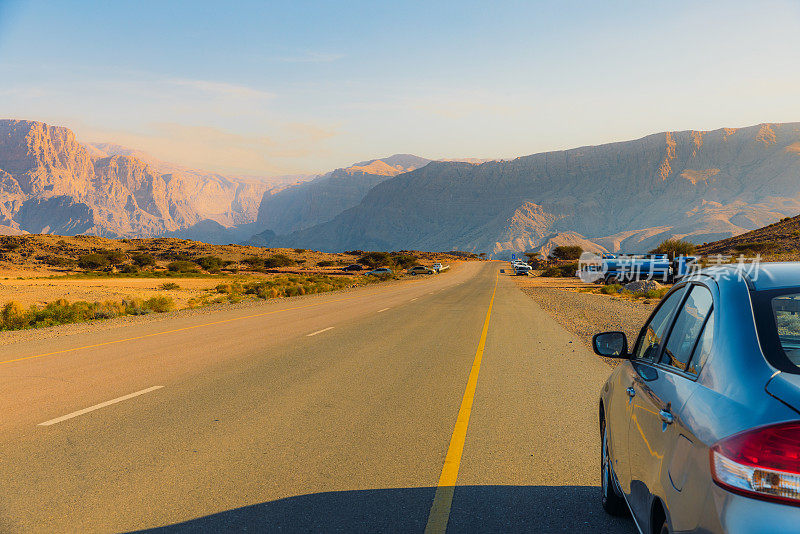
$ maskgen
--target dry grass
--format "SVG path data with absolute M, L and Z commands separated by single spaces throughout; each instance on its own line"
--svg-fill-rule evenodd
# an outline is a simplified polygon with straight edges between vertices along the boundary
M 164 238 L 115 240 L 89 236 L 66 237 L 49 235 L 0 237 L 0 307 L 10 302 L 26 313 L 32 309 L 42 310 L 57 303 L 60 311 L 75 306 L 76 314 L 85 320 L 114 314 L 103 310 L 104 303 L 147 302 L 153 304 L 152 311 L 162 308 L 158 303 L 169 299 L 169 309 L 193 308 L 216 303 L 238 302 L 245 299 L 280 298 L 341 289 L 381 281 L 375 278 L 341 271 L 341 267 L 357 262 L 363 251 L 348 253 L 327 253 L 298 249 L 268 249 L 238 245 L 217 246 L 191 241 Z M 117 266 L 109 265 L 96 272 L 77 268 L 79 256 L 99 253 L 113 252 Z M 429 264 L 438 261 L 449 264 L 464 260 L 448 254 L 413 252 L 420 263 Z M 285 256 L 292 264 L 277 268 L 267 268 L 252 258 L 266 259 Z M 120 272 L 132 269 L 140 255 L 152 256 L 154 264 L 141 266 L 137 272 Z M 192 271 L 169 270 L 167 266 L 176 262 L 192 262 Z M 39 326 L 56 323 L 48 319 L 34 322 Z

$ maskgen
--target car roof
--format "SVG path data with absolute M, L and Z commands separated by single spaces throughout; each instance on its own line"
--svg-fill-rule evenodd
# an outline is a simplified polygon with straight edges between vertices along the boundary
M 758 291 L 792 287 L 800 287 L 800 262 L 763 262 L 761 263 L 747 263 L 709 267 L 700 271 L 699 275 L 709 276 L 719 283 L 725 283 L 725 281 L 744 281 L 753 289 Z M 736 275 L 741 273 L 741 277 Z

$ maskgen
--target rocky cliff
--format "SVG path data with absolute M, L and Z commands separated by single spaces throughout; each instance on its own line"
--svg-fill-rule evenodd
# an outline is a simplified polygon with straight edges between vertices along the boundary
M 146 161 L 136 153 L 108 150 L 113 144 L 88 148 L 80 143 L 69 129 L 32 121 L 0 120 L 0 226 L 35 233 L 58 233 L 69 235 L 84 233 L 114 237 L 121 236 L 141 237 L 158 235 L 188 227 L 204 220 L 212 220 L 227 226 L 249 223 L 255 220 L 261 198 L 267 188 L 266 184 L 177 167 L 161 168 Z
M 480 164 L 435 162 L 377 184 L 359 204 L 326 223 L 275 238 L 271 243 L 324 250 L 369 249 L 471 250 L 497 253 L 545 248 L 560 241 L 581 242 L 598 250 L 645 251 L 667 237 L 685 238 L 700 243 L 735 235 L 800 212 L 800 122 L 704 132 L 692 131 L 660 133 L 636 140 L 532 155 L 513 160 Z
M 408 154 L 397 154 L 389 157 L 356 163 L 350 167 L 338 169 L 321 176 L 314 180 L 285 189 L 274 194 L 265 194 L 258 211 L 257 226 L 282 234 L 307 228 L 323 222 L 329 221 L 342 212 L 357 205 L 374 186 L 399 174 L 419 168 L 427 164 L 430 160 Z

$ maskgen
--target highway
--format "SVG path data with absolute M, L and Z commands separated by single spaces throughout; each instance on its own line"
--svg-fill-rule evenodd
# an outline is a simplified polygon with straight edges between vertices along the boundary
M 235 308 L 204 315 L 176 315 L 144 324 L 0 346 L 0 532 L 492 532 L 635 532 L 632 521 L 606 517 L 599 502 L 598 392 L 611 369 L 520 291 L 498 262 L 472 262 L 440 275 L 350 291 L 268 302 L 259 307 Z

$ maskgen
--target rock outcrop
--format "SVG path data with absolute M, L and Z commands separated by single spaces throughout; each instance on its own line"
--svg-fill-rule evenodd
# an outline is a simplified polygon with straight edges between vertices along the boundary
M 192 226 L 203 220 L 213 220 L 226 227 L 255 221 L 260 200 L 268 186 L 264 183 L 239 179 L 173 166 L 161 168 L 138 157 L 138 153 L 109 145 L 88 148 L 77 141 L 71 130 L 34 121 L 0 120 L 0 226 L 24 232 L 74 234 L 84 233 L 113 237 L 139 237 L 154 236 Z

